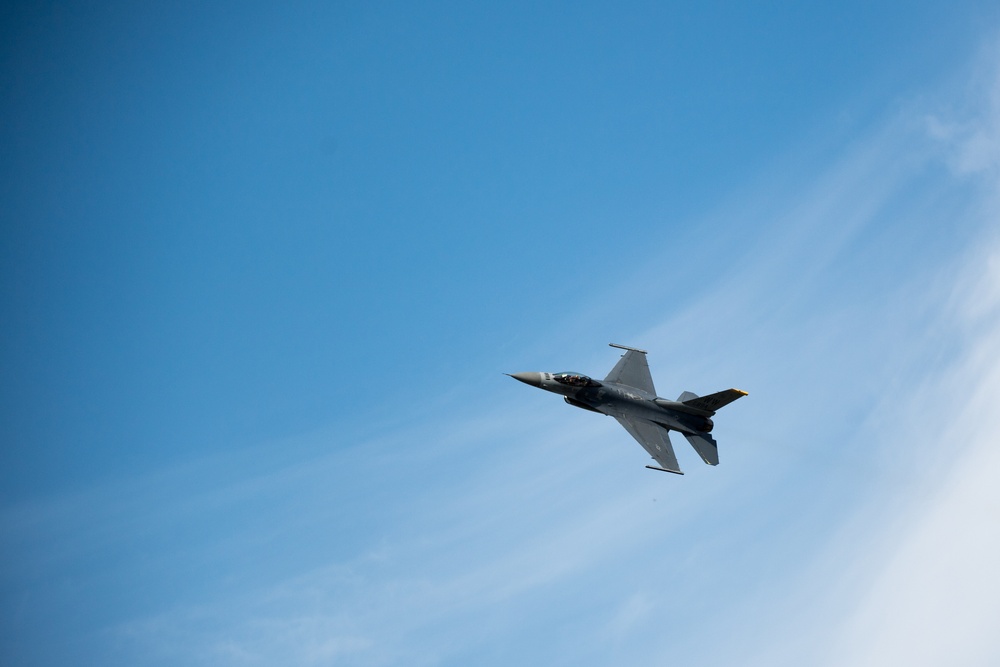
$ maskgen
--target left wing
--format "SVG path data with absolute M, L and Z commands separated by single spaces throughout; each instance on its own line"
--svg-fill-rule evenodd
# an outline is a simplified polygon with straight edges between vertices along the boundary
M 684 474 L 680 469 L 666 430 L 652 422 L 645 420 L 612 415 L 642 446 L 659 465 L 662 470 L 679 474 Z
M 604 381 L 619 383 L 645 391 L 655 397 L 656 393 L 646 358 L 646 351 L 615 344 L 609 345 L 626 351 Z

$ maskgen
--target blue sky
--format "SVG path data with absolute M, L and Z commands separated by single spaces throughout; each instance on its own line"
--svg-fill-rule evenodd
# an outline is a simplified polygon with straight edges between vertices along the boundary
M 997 10 L 984 2 L 866 3 L 807 8 L 775 3 L 510 4 L 497 9 L 442 3 L 170 6 L 11 3 L 2 10 L 2 188 L 3 442 L 0 458 L 0 663 L 22 665 L 102 664 L 321 665 L 597 664 L 996 664 L 999 586 L 988 565 L 1000 557 L 996 456 L 1000 283 L 1000 82 Z M 751 393 L 717 418 L 722 465 L 709 469 L 678 446 L 684 478 L 649 473 L 643 451 L 615 424 L 509 381 L 501 372 L 575 369 L 601 377 L 618 358 L 608 341 L 644 347 L 661 395 L 739 387 Z

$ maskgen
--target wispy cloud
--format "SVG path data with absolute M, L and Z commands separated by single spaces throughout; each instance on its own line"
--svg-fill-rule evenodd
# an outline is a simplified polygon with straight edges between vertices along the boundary
M 931 114 L 928 131 L 955 178 L 950 190 L 971 198 L 944 215 L 932 208 L 923 224 L 937 224 L 948 234 L 965 224 L 975 230 L 974 243 L 946 261 L 925 268 L 923 275 L 905 285 L 911 318 L 890 330 L 904 335 L 892 351 L 894 383 L 847 446 L 858 455 L 856 463 L 871 482 L 859 485 L 850 476 L 843 481 L 855 487 L 846 515 L 829 527 L 830 542 L 813 556 L 811 565 L 790 573 L 778 596 L 752 601 L 760 613 L 754 651 L 740 654 L 743 664 L 918 665 L 994 665 L 1000 657 L 995 627 L 1000 614 L 1000 584 L 991 569 L 1000 558 L 1000 491 L 996 485 L 1000 462 L 996 443 L 1000 434 L 1000 416 L 994 408 L 1000 388 L 1000 239 L 996 231 L 1000 213 L 1000 181 L 996 180 L 1000 144 L 996 139 L 1000 108 L 995 64 L 990 63 L 990 78 L 977 73 L 976 80 L 989 82 L 968 105 L 976 111 L 947 124 Z M 956 205 L 946 187 L 935 194 Z M 887 303 L 887 314 L 900 313 L 900 308 Z M 878 322 L 879 335 L 885 334 L 885 322 Z
M 668 478 L 643 470 L 644 454 L 611 420 L 573 411 L 511 382 L 454 399 L 414 424 L 365 436 L 345 435 L 340 424 L 312 436 L 200 462 L 150 478 L 3 511 L 0 521 L 7 558 L 4 586 L 23 595 L 23 625 L 41 617 L 43 610 L 105 586 L 118 610 L 83 624 L 80 634 L 103 633 L 97 650 L 104 664 L 286 664 L 507 664 L 525 659 L 554 664 L 661 664 L 665 655 L 689 663 L 830 664 L 988 664 L 999 652 L 988 620 L 998 618 L 996 579 L 987 570 L 1000 556 L 1000 498 L 991 486 L 1000 465 L 995 442 L 1000 420 L 991 406 L 1000 386 L 1000 251 L 981 235 L 997 218 L 991 174 L 997 163 L 997 86 L 984 91 L 994 105 L 955 120 L 935 110 L 911 108 L 881 123 L 794 189 L 780 183 L 749 200 L 719 207 L 748 245 L 736 263 L 688 284 L 680 307 L 670 291 L 621 289 L 622 301 L 582 310 L 575 331 L 599 329 L 602 314 L 644 301 L 644 313 L 624 322 L 638 344 L 648 345 L 661 394 L 744 386 L 752 394 L 718 418 L 724 465 L 706 470 L 677 442 L 687 478 Z M 178 587 L 146 598 L 136 592 L 149 577 Z M 74 568 L 82 570 L 76 592 L 50 582 Z M 964 248 L 950 237 L 977 238 L 978 249 Z M 969 177 L 982 180 L 969 203 Z M 612 364 L 608 351 L 588 365 Z
M 1000 432 L 1000 413 L 994 408 L 1000 391 L 1000 285 L 996 271 L 1000 247 L 996 237 L 969 255 L 964 278 L 956 283 L 955 342 L 963 346 L 960 357 L 908 406 L 916 426 L 900 429 L 907 439 L 896 438 L 899 454 L 921 461 L 925 467 L 906 466 L 910 474 L 890 490 L 896 495 L 890 513 L 874 510 L 873 515 L 889 523 L 881 538 L 877 526 L 863 524 L 871 534 L 863 557 L 868 574 L 857 588 L 855 602 L 840 622 L 833 624 L 835 647 L 829 664 L 878 665 L 889 664 L 936 665 L 945 662 L 967 665 L 990 665 L 1000 660 L 1000 646 L 995 631 L 1000 612 L 1000 580 L 992 572 L 1000 557 L 1000 490 L 995 483 L 1000 471 L 1000 451 L 996 446 Z

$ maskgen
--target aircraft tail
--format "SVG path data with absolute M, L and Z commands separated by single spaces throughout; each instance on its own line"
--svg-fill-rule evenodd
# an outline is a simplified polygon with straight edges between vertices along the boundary
M 717 410 L 748 394 L 744 391 L 736 389 L 730 389 L 701 397 L 686 391 L 679 396 L 677 401 L 694 414 L 699 414 L 707 418 L 715 414 Z M 707 432 L 693 434 L 689 433 L 683 433 L 684 436 L 706 464 L 715 466 L 719 464 L 718 446 L 716 440 Z M 709 429 L 711 420 L 707 420 L 709 424 Z
M 713 413 L 719 409 L 740 398 L 747 395 L 747 392 L 736 389 L 729 389 L 700 397 L 695 394 L 686 391 L 681 394 L 677 401 L 690 408 L 707 413 Z

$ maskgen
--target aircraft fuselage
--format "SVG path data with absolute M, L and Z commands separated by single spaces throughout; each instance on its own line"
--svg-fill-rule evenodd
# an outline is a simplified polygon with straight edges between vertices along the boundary
M 599 381 L 577 374 L 539 372 L 535 373 L 513 373 L 514 378 L 547 391 L 563 395 L 568 404 L 587 410 L 607 415 L 625 414 L 659 424 L 666 428 L 685 433 L 706 433 L 712 431 L 713 423 L 707 417 L 672 408 L 671 403 L 683 408 L 682 404 L 657 397 L 637 388 L 606 381 Z M 567 376 L 581 378 L 580 385 L 559 381 L 558 376 Z

